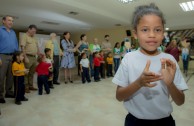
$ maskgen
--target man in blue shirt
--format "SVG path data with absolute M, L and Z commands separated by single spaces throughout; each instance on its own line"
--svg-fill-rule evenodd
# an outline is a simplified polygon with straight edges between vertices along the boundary
M 10 16 L 4 16 L 2 20 L 3 24 L 0 28 L 0 56 L 2 64 L 1 63 L 0 70 L 0 103 L 5 103 L 4 94 L 4 86 L 6 91 L 5 96 L 7 98 L 14 98 L 14 94 L 12 89 L 13 83 L 13 78 L 11 70 L 12 64 L 12 56 L 15 51 L 18 51 L 18 43 L 15 32 L 14 31 L 12 28 L 13 24 L 13 18 Z

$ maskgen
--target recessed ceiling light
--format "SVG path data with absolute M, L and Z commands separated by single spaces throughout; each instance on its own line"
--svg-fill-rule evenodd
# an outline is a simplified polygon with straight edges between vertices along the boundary
M 125 3 L 129 3 L 135 1 L 133 0 L 117 0 L 120 2 Z
M 69 13 L 69 14 L 74 15 L 78 15 L 80 13 L 72 11 L 70 12 Z
M 170 28 L 165 28 L 166 31 L 170 30 L 168 29 Z
M 191 1 L 187 2 L 179 3 L 179 4 L 183 11 L 194 11 L 194 1 Z

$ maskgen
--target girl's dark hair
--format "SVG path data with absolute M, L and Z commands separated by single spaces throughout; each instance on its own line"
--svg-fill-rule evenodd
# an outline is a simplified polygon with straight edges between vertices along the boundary
M 49 48 L 45 48 L 44 50 L 45 54 L 50 51 L 52 50 Z
M 83 37 L 87 36 L 85 35 L 87 34 L 81 34 L 80 39 L 83 40 Z
M 139 23 L 139 22 L 143 16 L 153 14 L 151 15 L 155 15 L 159 17 L 160 17 L 163 25 L 163 27 L 166 22 L 164 18 L 163 14 L 159 9 L 154 3 L 149 4 L 151 5 L 146 5 L 138 6 L 134 12 L 133 14 L 132 25 L 134 30 L 137 30 L 137 26 Z
M 111 37 L 109 35 L 105 35 L 104 38 Z
M 116 42 L 114 48 L 118 47 L 117 46 L 118 43 L 119 45 L 119 42 Z
M 13 57 L 13 61 L 11 62 L 17 62 L 17 56 L 19 56 L 24 52 L 18 51 L 14 53 Z
M 122 41 L 121 44 L 122 48 L 124 46 L 125 42 L 126 41 Z

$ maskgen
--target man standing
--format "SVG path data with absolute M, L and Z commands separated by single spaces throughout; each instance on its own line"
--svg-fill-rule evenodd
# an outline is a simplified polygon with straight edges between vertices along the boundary
M 5 97 L 8 98 L 14 98 L 14 95 L 12 90 L 13 82 L 13 78 L 11 70 L 12 68 L 12 56 L 15 51 L 18 51 L 18 43 L 15 32 L 14 31 L 12 28 L 13 24 L 13 18 L 10 16 L 4 16 L 2 20 L 3 24 L 0 28 L 0 56 L 1 60 L 0 71 L 0 103 L 4 103 L 6 102 L 4 98 L 4 85 L 6 90 Z
M 29 59 L 28 60 L 28 62 L 25 62 L 25 65 L 26 69 L 29 69 L 29 73 L 25 76 L 25 91 L 26 93 L 30 93 L 30 90 L 37 90 L 37 88 L 34 88 L 33 83 L 33 78 L 35 71 L 36 66 L 37 64 L 36 59 L 36 55 L 39 54 L 38 42 L 34 35 L 36 34 L 37 29 L 36 25 L 30 25 L 28 28 L 28 30 L 23 36 L 20 43 L 21 49 L 24 53 L 25 54 L 25 58 Z
M 45 45 L 45 48 L 47 48 L 51 49 L 51 57 L 53 60 L 54 61 L 53 66 L 53 84 L 55 84 L 59 85 L 60 83 L 58 82 L 59 68 L 59 63 L 60 65 L 59 60 L 60 56 L 63 55 L 62 51 L 56 38 L 56 34 L 55 33 L 51 33 L 50 36 L 50 40 L 47 41 Z
M 110 51 L 111 53 L 113 49 L 110 41 L 108 40 L 110 40 L 110 36 L 109 35 L 105 35 L 104 39 L 105 37 L 105 40 L 106 41 L 102 42 L 101 48 L 104 52 L 105 65 L 106 71 L 107 69 L 107 62 L 106 61 L 107 55 Z

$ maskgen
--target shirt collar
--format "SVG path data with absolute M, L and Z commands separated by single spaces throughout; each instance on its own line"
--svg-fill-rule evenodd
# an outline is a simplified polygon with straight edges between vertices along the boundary
M 5 26 L 3 24 L 0 28 L 3 29 L 7 31 Z M 9 30 L 12 31 L 12 29 Z

